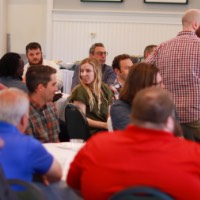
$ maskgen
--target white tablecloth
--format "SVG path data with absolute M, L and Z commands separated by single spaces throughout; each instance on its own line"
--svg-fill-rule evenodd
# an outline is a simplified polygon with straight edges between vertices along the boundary
M 70 94 L 71 92 L 72 76 L 73 78 L 74 71 L 65 69 L 61 69 L 61 71 L 63 75 L 63 93 Z
M 66 180 L 66 178 L 70 165 L 71 162 L 74 158 L 78 151 L 84 144 L 85 143 L 79 143 L 75 144 L 75 145 L 69 142 L 63 142 L 61 143 L 45 143 L 43 144 L 47 151 L 51 153 L 55 159 L 59 161 L 62 167 L 63 171 L 63 175 L 62 180 Z

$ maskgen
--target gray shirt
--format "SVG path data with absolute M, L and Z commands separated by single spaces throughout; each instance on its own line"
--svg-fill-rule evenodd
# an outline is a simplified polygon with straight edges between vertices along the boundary
M 8 87 L 13 87 L 23 90 L 24 92 L 28 92 L 26 85 L 18 78 L 10 77 L 11 76 L 7 77 L 0 77 L 0 83 L 1 83 Z

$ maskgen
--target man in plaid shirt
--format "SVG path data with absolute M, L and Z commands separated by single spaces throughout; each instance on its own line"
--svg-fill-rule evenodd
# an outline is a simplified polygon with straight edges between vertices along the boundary
M 174 102 L 176 106 L 180 121 L 185 137 L 192 140 L 200 141 L 200 37 L 200 10 L 194 9 L 190 9 L 185 12 L 182 18 L 182 31 L 178 33 L 176 37 L 168 41 L 161 43 L 150 57 L 145 61 L 148 63 L 155 64 L 160 70 L 166 89 L 170 91 L 172 95 Z
M 57 142 L 59 141 L 58 137 L 60 130 L 59 126 L 59 122 L 56 107 L 52 101 L 56 91 L 58 90 L 57 86 L 56 77 L 56 70 L 50 66 L 40 65 L 35 65 L 28 68 L 26 75 L 26 84 L 29 91 L 30 104 L 29 117 L 29 121 L 28 126 L 25 132 L 27 134 L 32 135 L 39 140 L 44 143 L 51 142 Z

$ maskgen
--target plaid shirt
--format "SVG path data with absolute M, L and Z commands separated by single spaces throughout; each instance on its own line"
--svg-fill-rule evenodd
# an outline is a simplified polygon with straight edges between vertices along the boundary
M 170 91 L 172 95 L 180 119 L 180 123 L 187 123 L 195 121 L 200 119 L 200 40 L 194 32 L 182 31 L 174 38 L 168 41 L 161 44 L 155 51 L 153 55 L 148 58 L 146 62 L 149 63 L 155 64 L 160 70 L 161 75 L 163 79 L 166 89 Z
M 43 108 L 39 108 L 38 105 L 30 100 L 31 102 L 30 101 L 29 117 L 28 126 L 25 133 L 29 135 L 32 135 L 37 139 L 44 143 L 53 142 L 58 142 L 58 136 L 60 131 L 58 117 L 56 108 L 54 104 L 54 103 L 51 102 L 47 103 L 46 104 Z

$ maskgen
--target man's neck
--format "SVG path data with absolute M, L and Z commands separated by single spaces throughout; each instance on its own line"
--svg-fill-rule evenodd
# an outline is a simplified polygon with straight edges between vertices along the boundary
M 117 81 L 121 84 L 119 85 L 123 86 L 125 81 L 119 77 L 117 75 Z
M 29 95 L 30 101 L 36 104 L 38 104 L 36 105 L 40 108 L 42 108 L 46 103 L 41 96 L 40 96 L 35 93 Z

